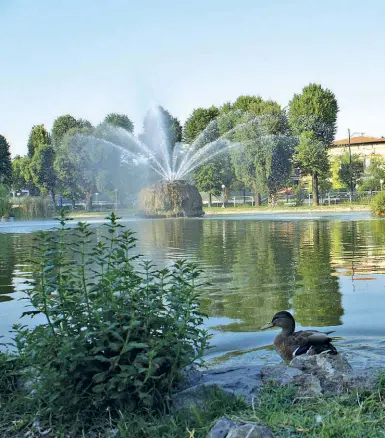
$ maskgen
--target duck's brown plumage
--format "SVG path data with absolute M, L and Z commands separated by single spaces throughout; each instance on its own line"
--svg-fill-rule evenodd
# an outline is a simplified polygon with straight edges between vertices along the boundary
M 323 353 L 323 352 L 335 355 L 337 351 L 333 344 L 331 343 L 332 339 L 328 336 L 331 332 L 325 333 L 313 330 L 306 330 L 295 332 L 295 321 L 293 317 L 289 312 L 282 311 L 275 314 L 270 324 L 266 325 L 264 328 L 276 326 L 281 327 L 282 331 L 275 338 L 274 343 L 276 350 L 284 360 L 289 361 L 295 357 L 306 353 L 311 355 Z

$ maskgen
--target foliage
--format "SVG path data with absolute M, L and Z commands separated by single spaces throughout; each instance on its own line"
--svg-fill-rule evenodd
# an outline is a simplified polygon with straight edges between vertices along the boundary
M 207 126 L 211 122 L 217 118 L 219 114 L 219 110 L 216 106 L 212 106 L 209 108 L 199 108 L 195 109 L 192 113 L 187 119 L 184 125 L 183 130 L 183 140 L 187 143 L 191 144 Z
M 309 131 L 313 132 L 318 139 L 323 142 L 326 146 L 333 142 L 336 131 L 337 114 L 339 110 L 336 98 L 333 92 L 328 89 L 323 89 L 321 85 L 313 83 L 304 87 L 301 94 L 295 94 L 289 105 L 289 125 L 295 135 L 299 136 L 302 132 Z
M 52 201 L 46 197 L 40 196 L 25 196 L 20 198 L 16 198 L 17 208 L 15 209 L 15 213 L 18 218 L 28 219 L 52 218 L 54 211 L 55 207 Z
M 350 188 L 352 183 L 354 189 L 360 182 L 364 172 L 364 163 L 361 157 L 355 154 L 351 155 L 351 164 L 350 161 L 350 156 L 348 152 L 345 152 L 340 158 L 339 178 L 344 186 Z
M 104 123 L 123 128 L 124 129 L 130 132 L 133 132 L 134 128 L 134 126 L 133 122 L 129 119 L 127 115 L 123 114 L 115 113 L 109 113 L 105 118 L 103 122 Z
M 12 162 L 12 178 L 13 182 L 12 186 L 14 191 L 16 192 L 22 189 L 30 189 L 32 185 L 32 176 L 30 171 L 30 167 L 31 159 L 27 156 L 21 157 L 20 155 L 16 155 Z
M 304 204 L 305 194 L 301 185 L 299 185 L 295 188 L 294 193 L 295 205 L 297 206 L 301 206 Z
M 78 122 L 73 116 L 69 115 L 64 115 L 56 118 L 53 124 L 52 131 L 52 139 L 55 146 L 60 143 L 64 136 L 70 129 L 78 127 Z
M 37 186 L 42 193 L 51 193 L 54 203 L 55 201 L 55 189 L 57 182 L 57 176 L 54 167 L 55 151 L 53 146 L 44 144 L 40 144 L 31 161 L 30 167 L 30 171 L 32 176 L 33 183 Z
M 5 137 L 0 134 L 0 184 L 4 184 L 11 185 L 12 179 L 12 165 L 11 160 L 10 147 Z
M 346 187 L 342 182 L 339 175 L 340 165 L 341 161 L 339 156 L 335 156 L 337 157 L 333 157 L 330 161 L 330 166 L 331 178 L 332 188 L 337 190 Z
M 145 116 L 143 124 L 143 133 L 140 138 L 148 145 L 152 146 L 154 148 L 159 147 L 159 143 L 162 139 L 157 138 L 156 132 L 153 130 L 160 122 L 166 134 L 166 138 L 169 148 L 173 148 L 175 143 L 182 141 L 182 128 L 178 119 L 174 117 L 165 109 L 161 106 L 157 106 L 155 114 L 154 112 L 148 112 Z
M 210 193 L 218 197 L 222 192 L 222 185 L 225 185 L 228 189 L 233 179 L 232 166 L 229 154 L 223 154 L 222 156 L 200 167 L 194 172 L 193 177 L 194 183 L 199 191 Z
M 262 192 L 266 191 L 270 194 L 274 194 L 286 184 L 292 167 L 291 160 L 295 139 L 287 135 L 285 131 L 286 127 L 285 116 L 282 112 L 280 115 L 269 114 L 253 119 L 244 126 L 241 130 L 235 131 L 233 140 L 243 142 L 243 147 L 232 150 L 232 159 L 235 175 L 237 179 L 243 182 L 246 187 L 251 187 L 257 192 Z M 282 129 L 281 133 L 277 132 L 277 128 Z M 240 123 L 243 122 L 243 116 Z
M 9 187 L 3 184 L 0 184 L 0 218 L 4 216 L 6 217 L 12 214 L 12 205 L 10 201 L 9 191 Z
M 329 171 L 329 164 L 327 152 L 324 144 L 312 131 L 306 131 L 300 134 L 298 145 L 295 148 L 295 155 L 294 160 L 297 166 L 299 166 L 303 175 L 312 175 L 313 204 L 318 205 L 318 198 L 319 194 L 318 185 L 318 177 L 324 178 L 328 177 Z
M 93 234 L 88 224 L 81 223 L 71 232 L 63 215 L 57 233 L 41 233 L 33 254 L 34 278 L 27 293 L 32 310 L 26 314 L 41 314 L 46 320 L 33 328 L 16 326 L 15 346 L 19 356 L 33 372 L 31 376 L 34 393 L 34 415 L 39 414 L 41 421 L 65 420 L 70 425 L 75 417 L 86 421 L 91 413 L 95 416 L 108 408 L 112 416 L 116 416 L 119 410 L 135 412 L 139 409 L 164 409 L 168 403 L 170 392 L 186 366 L 200 360 L 208 341 L 208 334 L 201 326 L 204 316 L 199 309 L 198 294 L 200 272 L 195 265 L 180 260 L 170 269 L 157 270 L 151 262 L 144 262 L 131 252 L 136 244 L 133 233 L 118 223 L 115 215 L 111 214 L 105 233 L 97 243 L 92 240 Z
M 49 132 L 45 128 L 43 124 L 41 125 L 34 125 L 31 130 L 28 141 L 27 145 L 28 153 L 28 158 L 32 158 L 40 144 L 44 144 L 48 145 L 51 144 L 51 138 Z
M 385 192 L 380 192 L 375 195 L 372 201 L 371 206 L 373 214 L 377 216 L 385 216 Z
M 363 177 L 359 189 L 365 191 L 378 191 L 382 189 L 381 184 L 381 180 L 385 181 L 385 159 L 378 155 L 375 155 L 371 157 L 369 166 L 365 169 Z
M 326 175 L 329 166 L 326 152 L 326 148 L 334 139 L 336 128 L 337 114 L 339 109 L 334 93 L 327 89 L 323 89 L 321 85 L 312 83 L 302 89 L 302 94 L 295 94 L 289 105 L 289 126 L 295 136 L 302 137 L 300 141 L 301 145 L 297 153 L 296 160 L 303 173 L 312 175 L 313 197 L 313 205 L 318 205 L 319 201 L 318 184 L 318 178 Z M 316 155 L 309 155 L 313 151 Z

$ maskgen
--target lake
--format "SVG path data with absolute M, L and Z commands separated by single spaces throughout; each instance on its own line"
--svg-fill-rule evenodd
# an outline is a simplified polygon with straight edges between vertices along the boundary
M 161 267 L 183 258 L 198 263 L 212 284 L 202 293 L 202 307 L 209 316 L 207 325 L 213 334 L 212 347 L 206 354 L 212 363 L 263 362 L 280 362 L 280 358 L 272 349 L 272 341 L 277 332 L 273 330 L 260 332 L 260 328 L 279 310 L 288 310 L 294 313 L 298 326 L 337 331 L 335 335 L 342 338 L 334 343 L 352 361 L 373 365 L 381 363 L 385 348 L 385 221 L 372 218 L 369 213 L 301 214 L 271 214 L 212 216 L 201 219 L 140 220 L 133 217 L 121 221 L 134 231 L 138 239 L 137 251 Z M 39 230 L 53 228 L 54 221 L 38 221 L 16 222 L 0 222 L 0 334 L 8 338 L 12 324 L 18 322 L 26 302 L 18 300 L 23 296 L 24 282 L 31 274 L 30 257 L 34 234 Z M 90 220 L 96 235 L 102 233 L 101 221 Z

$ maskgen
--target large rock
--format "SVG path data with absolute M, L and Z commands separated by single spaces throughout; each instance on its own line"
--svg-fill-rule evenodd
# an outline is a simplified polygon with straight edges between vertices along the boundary
M 257 397 L 264 384 L 271 382 L 280 385 L 286 385 L 290 384 L 296 386 L 300 396 L 318 396 L 324 394 L 340 394 L 350 390 L 373 388 L 376 384 L 378 371 L 371 369 L 353 369 L 343 355 L 330 356 L 321 354 L 313 356 L 304 355 L 294 359 L 290 365 L 284 363 L 264 366 L 252 366 L 248 365 L 216 368 L 201 371 L 196 368 L 191 368 L 186 371 L 186 378 L 173 395 L 174 408 L 179 409 L 186 406 L 201 405 L 210 392 L 220 390 L 230 395 L 243 398 L 245 402 L 252 404 L 253 398 Z
M 161 181 L 149 187 L 142 189 L 139 195 L 139 208 L 140 214 L 149 217 L 199 217 L 204 215 L 203 208 L 202 198 L 196 187 L 184 181 Z

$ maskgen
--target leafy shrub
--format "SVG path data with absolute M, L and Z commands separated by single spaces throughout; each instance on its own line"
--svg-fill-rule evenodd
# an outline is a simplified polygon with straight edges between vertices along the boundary
M 385 216 L 385 192 L 381 192 L 375 195 L 371 203 L 372 211 L 376 216 Z
M 305 195 L 301 186 L 300 185 L 295 188 L 294 193 L 295 205 L 298 206 L 302 206 L 304 203 Z
M 151 263 L 131 254 L 136 242 L 133 233 L 118 223 L 116 216 L 112 214 L 106 227 L 107 235 L 96 244 L 92 244 L 93 233 L 88 224 L 79 223 L 75 230 L 70 231 L 64 216 L 56 233 L 42 232 L 35 250 L 35 278 L 27 295 L 33 310 L 24 313 L 32 315 L 41 313 L 47 322 L 30 329 L 18 325 L 15 341 L 19 354 L 33 371 L 36 404 L 42 416 L 58 416 L 62 419 L 73 417 L 74 413 L 98 412 L 102 409 L 133 411 L 139 408 L 154 409 L 166 407 L 170 392 L 186 366 L 200 361 L 209 337 L 201 326 L 204 316 L 199 310 L 198 293 L 200 272 L 195 265 L 180 260 L 170 269 L 157 270 Z M 75 234 L 75 243 L 69 244 L 65 236 Z
M 9 217 L 12 211 L 12 205 L 10 201 L 9 192 L 9 191 L 8 187 L 2 184 L 0 184 L 0 218 L 3 217 Z
M 54 211 L 54 206 L 51 200 L 44 197 L 36 197 L 26 196 L 19 199 L 19 204 L 17 210 L 18 216 L 24 219 L 45 218 L 52 218 Z

